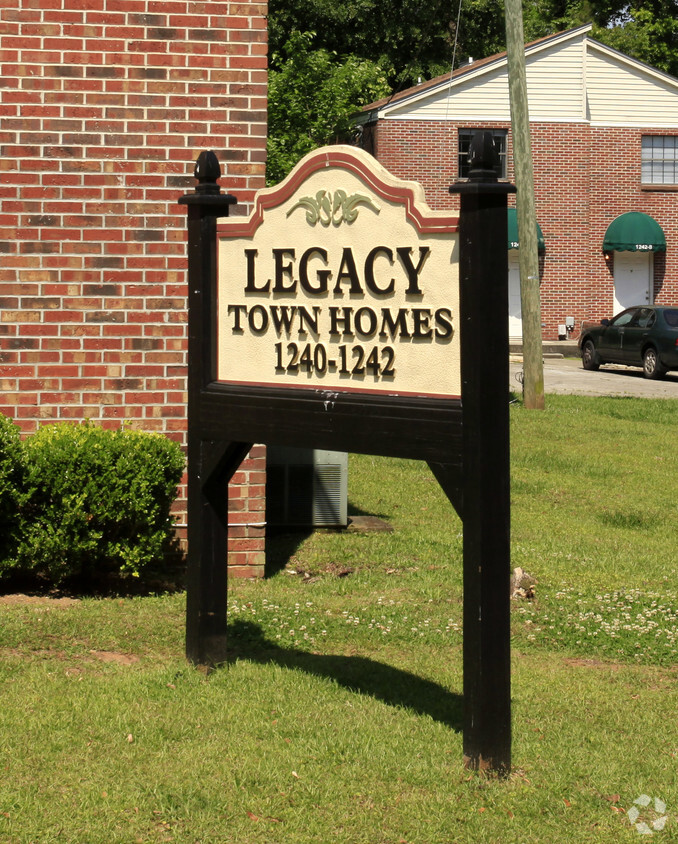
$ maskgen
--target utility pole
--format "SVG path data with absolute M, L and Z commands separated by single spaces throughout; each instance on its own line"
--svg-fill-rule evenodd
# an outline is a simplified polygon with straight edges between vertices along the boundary
M 507 43 L 508 77 L 511 115 L 514 165 L 517 194 L 516 200 L 519 241 L 519 251 L 523 345 L 523 397 L 525 407 L 529 409 L 544 409 L 544 383 L 542 350 L 537 227 L 527 93 L 522 4 L 521 0 L 505 0 L 505 22 Z

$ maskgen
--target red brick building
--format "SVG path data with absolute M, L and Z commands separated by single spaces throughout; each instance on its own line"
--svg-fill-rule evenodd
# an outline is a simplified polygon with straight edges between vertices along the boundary
M 266 0 L 232 2 L 183 0 L 3 0 L 0 14 L 0 412 L 14 419 L 28 435 L 42 423 L 90 419 L 106 427 L 128 426 L 162 433 L 184 444 L 186 435 L 186 284 L 185 209 L 176 203 L 180 195 L 194 187 L 193 164 L 201 149 L 214 148 L 222 165 L 224 187 L 239 198 L 234 214 L 246 214 L 255 191 L 264 185 L 267 85 Z M 244 462 L 231 487 L 232 563 L 245 575 L 263 570 L 263 541 L 265 458 L 261 448 Z M 185 501 L 180 498 L 177 509 L 179 526 L 185 521 Z
M 541 300 L 545 339 L 576 338 L 582 320 L 608 317 L 625 307 L 650 301 L 678 304 L 678 80 L 590 39 L 588 25 L 526 45 L 527 82 L 538 219 L 546 249 L 541 262 Z M 422 182 L 432 208 L 456 207 L 458 199 L 448 194 L 448 185 L 464 175 L 471 132 L 478 129 L 493 130 L 501 150 L 501 177 L 513 180 L 512 150 L 506 54 L 467 64 L 458 70 L 366 107 L 362 113 L 363 143 L 394 175 Z M 512 337 L 521 337 L 517 240 L 509 242 L 509 324 Z M 634 211 L 625 241 L 609 243 L 620 223 L 615 219 Z

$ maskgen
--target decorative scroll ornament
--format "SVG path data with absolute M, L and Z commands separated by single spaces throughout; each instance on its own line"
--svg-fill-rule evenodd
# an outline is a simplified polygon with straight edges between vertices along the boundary
M 359 212 L 357 206 L 364 205 L 379 213 L 381 209 L 379 205 L 367 196 L 358 193 L 348 196 L 344 190 L 338 189 L 333 194 L 325 190 L 318 191 L 315 196 L 302 197 L 287 213 L 288 218 L 297 208 L 306 208 L 306 221 L 314 227 L 319 221 L 323 227 L 327 227 L 331 224 L 338 227 L 342 222 L 351 223 L 357 218 Z

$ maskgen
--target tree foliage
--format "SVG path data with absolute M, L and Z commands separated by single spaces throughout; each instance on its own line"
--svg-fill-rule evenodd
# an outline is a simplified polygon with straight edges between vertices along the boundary
M 443 0 L 269 0 L 269 35 L 271 47 L 274 53 L 282 47 L 294 31 L 314 33 L 314 48 L 327 50 L 343 57 L 350 55 L 376 63 L 380 68 L 388 68 L 390 84 L 410 84 L 420 76 L 429 77 L 449 69 L 451 53 L 453 21 L 453 7 Z
M 363 105 L 388 94 L 389 88 L 386 72 L 379 63 L 350 55 L 343 58 L 326 49 L 313 49 L 313 32 L 293 32 L 280 54 L 273 54 L 271 70 L 269 74 L 269 125 L 267 179 L 273 185 L 284 177 L 302 156 L 321 145 L 348 140 L 352 124 L 351 115 Z

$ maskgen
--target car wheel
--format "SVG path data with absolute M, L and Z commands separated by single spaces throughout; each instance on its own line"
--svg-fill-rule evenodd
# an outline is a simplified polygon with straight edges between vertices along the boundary
M 582 347 L 582 364 L 584 369 L 591 371 L 595 371 L 599 369 L 600 364 L 599 357 L 591 340 L 586 340 Z
M 643 354 L 643 372 L 645 377 L 649 379 L 659 379 L 667 372 L 666 368 L 661 362 L 657 350 L 653 347 L 648 347 Z

